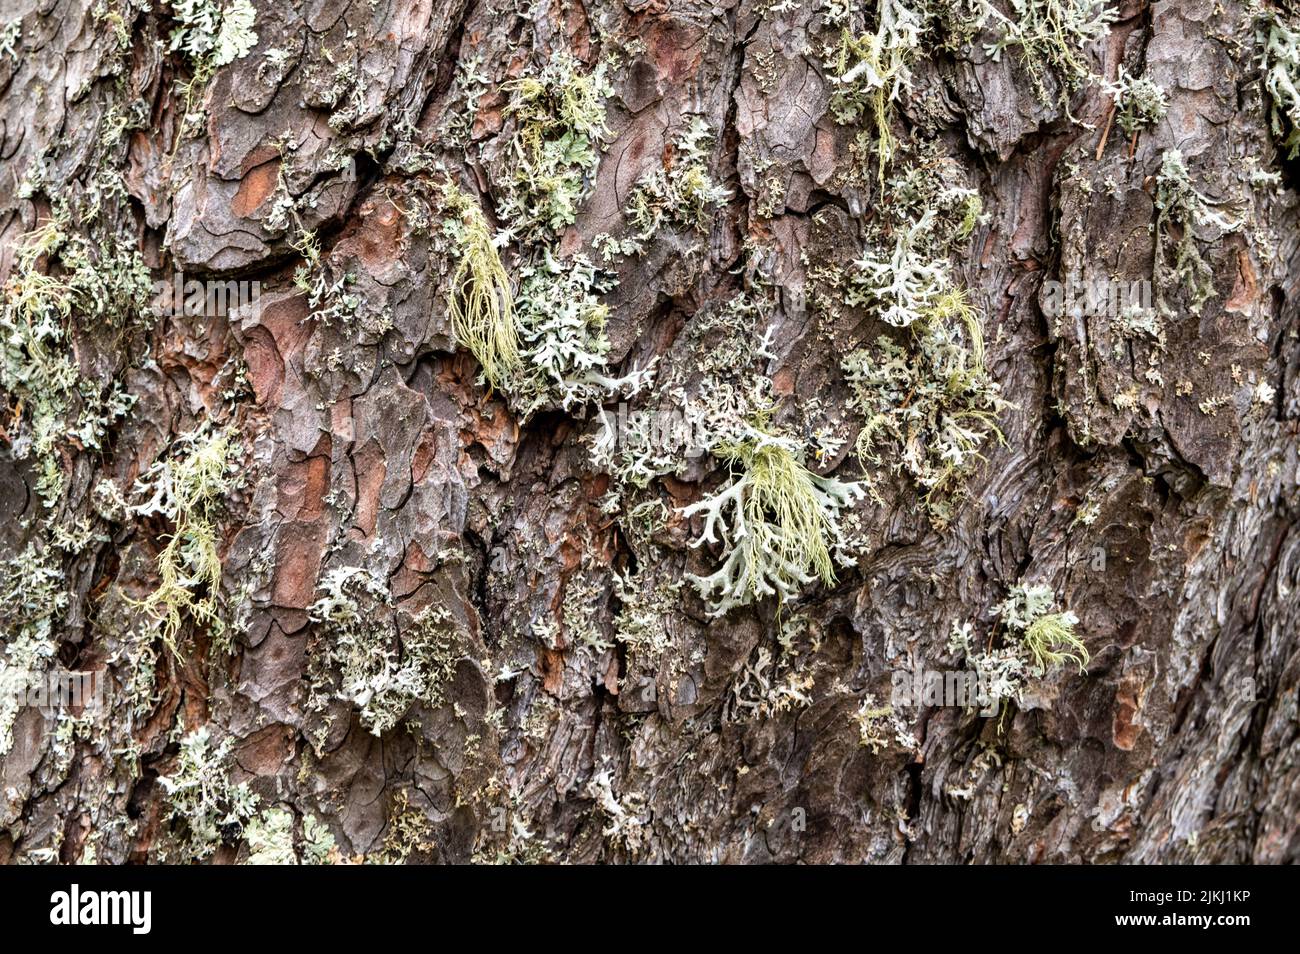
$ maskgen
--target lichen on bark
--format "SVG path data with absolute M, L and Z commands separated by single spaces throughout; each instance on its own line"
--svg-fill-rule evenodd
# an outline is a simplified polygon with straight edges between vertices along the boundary
M 1297 309 L 1296 12 L 1288 5 L 1199 1 L 994 0 L 482 3 L 20 0 L 0 24 L 0 392 L 0 559 L 0 861 L 377 862 L 1293 862 L 1300 859 L 1298 750 L 1300 313 Z M 977 672 L 996 683 L 997 709 L 890 697 L 898 675 Z M 104 708 L 31 706 L 15 687 L 73 671 L 97 677 Z M 254 290 L 196 310 L 176 299 L 188 281 Z M 1116 284 L 1154 293 L 1136 303 L 1070 293 Z

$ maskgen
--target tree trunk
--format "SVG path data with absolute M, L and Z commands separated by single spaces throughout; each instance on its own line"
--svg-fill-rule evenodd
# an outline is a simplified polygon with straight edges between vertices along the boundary
M 11 704 L 0 719 L 0 861 L 1297 862 L 1300 858 L 1298 423 L 1300 410 L 1296 169 L 1284 144 L 1300 107 L 1272 77 L 1300 79 L 1300 53 L 1267 47 L 1298 15 L 1209 0 L 1121 1 L 1107 26 L 1090 0 L 1035 0 L 1025 13 L 950 0 L 869 4 L 589 0 L 543 3 L 149 0 L 7 0 L 0 38 L 0 275 L 5 276 L 2 643 Z M 102 701 L 33 703 L 31 686 L 81 673 Z M 959 699 L 953 677 L 1001 666 L 1009 683 Z M 1110 84 L 1147 78 L 1167 99 L 1148 115 Z M 1028 18 L 1050 7 L 1080 29 L 1035 41 Z

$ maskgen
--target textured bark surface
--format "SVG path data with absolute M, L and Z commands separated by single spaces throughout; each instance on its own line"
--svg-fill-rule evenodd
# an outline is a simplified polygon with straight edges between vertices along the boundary
M 720 556 L 677 511 L 716 489 L 727 466 L 706 454 L 613 507 L 601 507 L 612 478 L 591 462 L 592 407 L 518 413 L 455 343 L 447 307 L 455 265 L 429 184 L 451 178 L 495 225 L 513 163 L 509 80 L 537 73 L 557 50 L 608 70 L 605 147 L 574 222 L 554 234 L 563 255 L 631 231 L 623 213 L 638 180 L 669 162 L 687 116 L 708 124 L 710 178 L 730 191 L 702 231 L 665 227 L 612 266 L 607 365 L 625 372 L 656 358 L 656 385 L 629 400 L 634 408 L 668 400 L 662 381 L 698 382 L 699 324 L 765 274 L 777 424 L 803 436 L 825 424 L 847 443 L 813 467 L 848 481 L 863 473 L 841 358 L 883 332 L 870 310 L 832 303 L 816 269 L 857 259 L 881 201 L 874 157 L 854 156 L 859 123 L 836 122 L 822 49 L 835 38 L 817 4 L 619 0 L 486 4 L 465 0 L 255 0 L 257 44 L 189 92 L 197 119 L 182 129 L 192 64 L 169 46 L 173 9 L 139 0 L 3 0 L 4 22 L 22 21 L 14 52 L 0 55 L 0 275 L 14 275 L 18 248 L 63 195 L 84 209 L 95 181 L 119 182 L 84 229 L 99 248 L 111 234 L 138 248 L 152 277 L 260 281 L 258 305 L 209 316 L 137 315 L 117 324 L 73 307 L 65 342 L 84 378 L 119 382 L 136 401 L 95 450 L 68 438 L 57 457 L 64 484 L 53 507 L 39 497 L 34 458 L 14 442 L 30 409 L 14 395 L 0 471 L 0 551 L 11 566 L 44 552 L 68 597 L 49 621 L 59 667 L 102 672 L 108 713 L 76 724 L 24 708 L 0 766 L 0 860 L 135 861 L 182 857 L 193 836 L 162 779 L 178 776 L 183 736 L 202 726 L 230 751 L 222 776 L 290 817 L 295 855 L 323 823 L 340 859 L 430 861 L 1294 862 L 1300 859 L 1300 526 L 1300 335 L 1295 174 L 1272 135 L 1255 31 L 1241 2 L 1123 0 L 1108 36 L 1088 50 L 1094 72 L 1113 78 L 1121 62 L 1167 90 L 1168 114 L 1132 139 L 1118 129 L 1099 85 L 1079 91 L 1068 119 L 1056 96 L 1041 97 L 1014 51 L 992 59 L 983 37 L 950 51 L 927 43 L 892 119 L 900 141 L 931 142 L 981 195 L 985 215 L 952 261 L 983 322 L 989 370 L 1010 402 L 947 527 L 935 530 L 906 474 L 879 475 L 880 500 L 858 503 L 858 565 L 778 606 L 767 598 L 713 620 L 685 576 L 713 572 Z M 855 715 L 867 697 L 888 700 L 894 672 L 956 667 L 947 639 L 954 622 L 991 634 L 995 607 L 1023 579 L 1050 585 L 1092 655 L 1086 674 L 1056 667 L 995 719 L 952 705 L 898 710 L 915 743 L 864 747 Z M 215 513 L 230 653 L 187 612 L 172 655 L 142 601 L 158 586 L 158 556 L 177 527 L 167 517 L 96 505 L 102 479 L 136 507 L 136 482 L 207 421 L 237 430 L 241 481 Z M 1242 227 L 1196 230 L 1215 287 L 1198 315 L 1176 294 L 1156 375 L 1133 347 L 1099 348 L 1106 324 L 1044 316 L 1045 280 L 1152 277 L 1161 157 L 1176 146 L 1198 191 Z M 377 736 L 338 694 L 313 708 L 309 686 L 333 632 L 310 617 L 329 572 L 364 567 L 392 596 L 362 610 L 378 629 L 439 612 L 455 648 L 435 706 L 417 702 Z M 670 596 L 653 610 L 669 645 L 653 658 L 620 639 L 617 575 L 636 574 Z M 321 243 L 316 273 L 355 296 L 345 319 L 321 313 L 295 283 L 304 229 Z M 761 660 L 797 668 L 808 698 L 789 707 L 747 706 Z M 224 819 L 207 861 L 247 860 L 261 822 Z M 127 688 L 146 653 L 158 655 L 146 703 Z M 1249 158 L 1284 177 L 1275 189 L 1251 186 Z M 630 507 L 663 502 L 647 540 Z M 56 526 L 93 531 L 76 546 L 50 543 Z M 515 282 L 525 250 L 515 241 L 501 252 Z M 790 618 L 803 626 L 792 650 L 777 641 Z

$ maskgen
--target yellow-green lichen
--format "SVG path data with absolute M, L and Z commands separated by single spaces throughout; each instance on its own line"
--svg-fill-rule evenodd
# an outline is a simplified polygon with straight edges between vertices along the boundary
M 526 242 L 542 240 L 575 221 L 579 204 L 591 191 L 591 179 L 599 162 L 601 141 L 606 132 L 604 99 L 612 93 L 603 63 L 588 71 L 568 52 L 556 52 L 540 73 L 522 76 L 505 86 L 511 98 L 505 111 L 517 124 L 506 155 L 511 176 L 500 209 L 502 220 L 508 223 L 511 234 Z
M 220 612 L 222 566 L 219 552 L 218 520 L 230 494 L 242 482 L 237 470 L 239 447 L 231 430 L 205 425 L 176 439 L 168 455 L 154 464 L 138 480 L 135 492 L 145 499 L 131 511 L 139 516 L 161 516 L 172 526 L 164 547 L 156 559 L 159 587 L 135 605 L 161 623 L 162 642 L 175 655 L 180 656 L 179 637 L 184 617 L 206 627 L 220 644 L 227 629 Z
M 444 191 L 445 208 L 449 215 L 444 221 L 444 233 L 451 241 L 458 260 L 449 285 L 448 304 L 454 334 L 458 343 L 471 351 L 480 363 L 484 377 L 492 387 L 501 389 L 521 369 L 519 335 L 514 315 L 513 294 L 509 277 L 502 263 L 494 237 L 478 204 L 461 190 L 449 185 Z
M 804 465 L 797 444 L 771 432 L 765 418 L 759 418 L 743 437 L 713 446 L 711 453 L 730 467 L 731 477 L 719 491 L 681 511 L 683 517 L 704 515 L 703 530 L 693 545 L 720 544 L 725 554 L 722 566 L 710 576 L 693 578 L 701 595 L 709 600 L 710 615 L 721 616 L 733 608 L 773 594 L 785 599 L 796 597 L 801 588 L 819 580 L 829 585 L 835 581 L 835 564 L 854 565 L 845 551 L 840 514 L 865 494 L 860 485 L 818 476 Z

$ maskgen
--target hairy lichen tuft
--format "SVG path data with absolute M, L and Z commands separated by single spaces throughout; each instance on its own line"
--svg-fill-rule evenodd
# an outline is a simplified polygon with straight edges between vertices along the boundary
M 455 336 L 459 344 L 469 349 L 479 361 L 484 377 L 492 387 L 501 389 L 520 369 L 519 336 L 514 314 L 511 284 L 483 212 L 475 201 L 450 184 L 444 191 L 445 208 L 451 214 L 444 222 L 444 234 L 452 241 L 458 260 L 448 295 L 448 304 Z
M 158 461 L 138 479 L 135 491 L 146 499 L 130 509 L 137 516 L 162 515 L 173 529 L 157 559 L 160 586 L 136 605 L 162 623 L 161 632 L 164 645 L 179 657 L 179 633 L 185 616 L 208 629 L 220 645 L 227 629 L 220 612 L 222 566 L 218 548 L 218 519 L 230 494 L 242 481 L 237 469 L 239 449 L 232 430 L 203 425 L 175 441 L 168 456 Z
M 1082 674 L 1090 658 L 1086 646 L 1074 631 L 1079 618 L 1069 610 L 1054 612 L 1055 595 L 1051 587 L 1040 584 L 1021 584 L 1011 586 L 1007 599 L 993 609 L 1008 629 L 1023 642 L 1040 674 L 1052 666 L 1073 662 Z
M 795 442 L 772 433 L 761 419 L 741 439 L 720 444 L 710 451 L 732 469 L 731 479 L 713 495 L 680 511 L 682 517 L 704 515 L 703 530 L 693 545 L 720 544 L 726 553 L 721 567 L 710 576 L 693 578 L 701 595 L 710 601 L 709 610 L 714 617 L 765 596 L 796 597 L 801 588 L 818 580 L 831 585 L 835 580 L 835 563 L 852 567 L 854 561 L 845 551 L 839 514 L 866 495 L 860 485 L 819 476 L 805 467 Z

